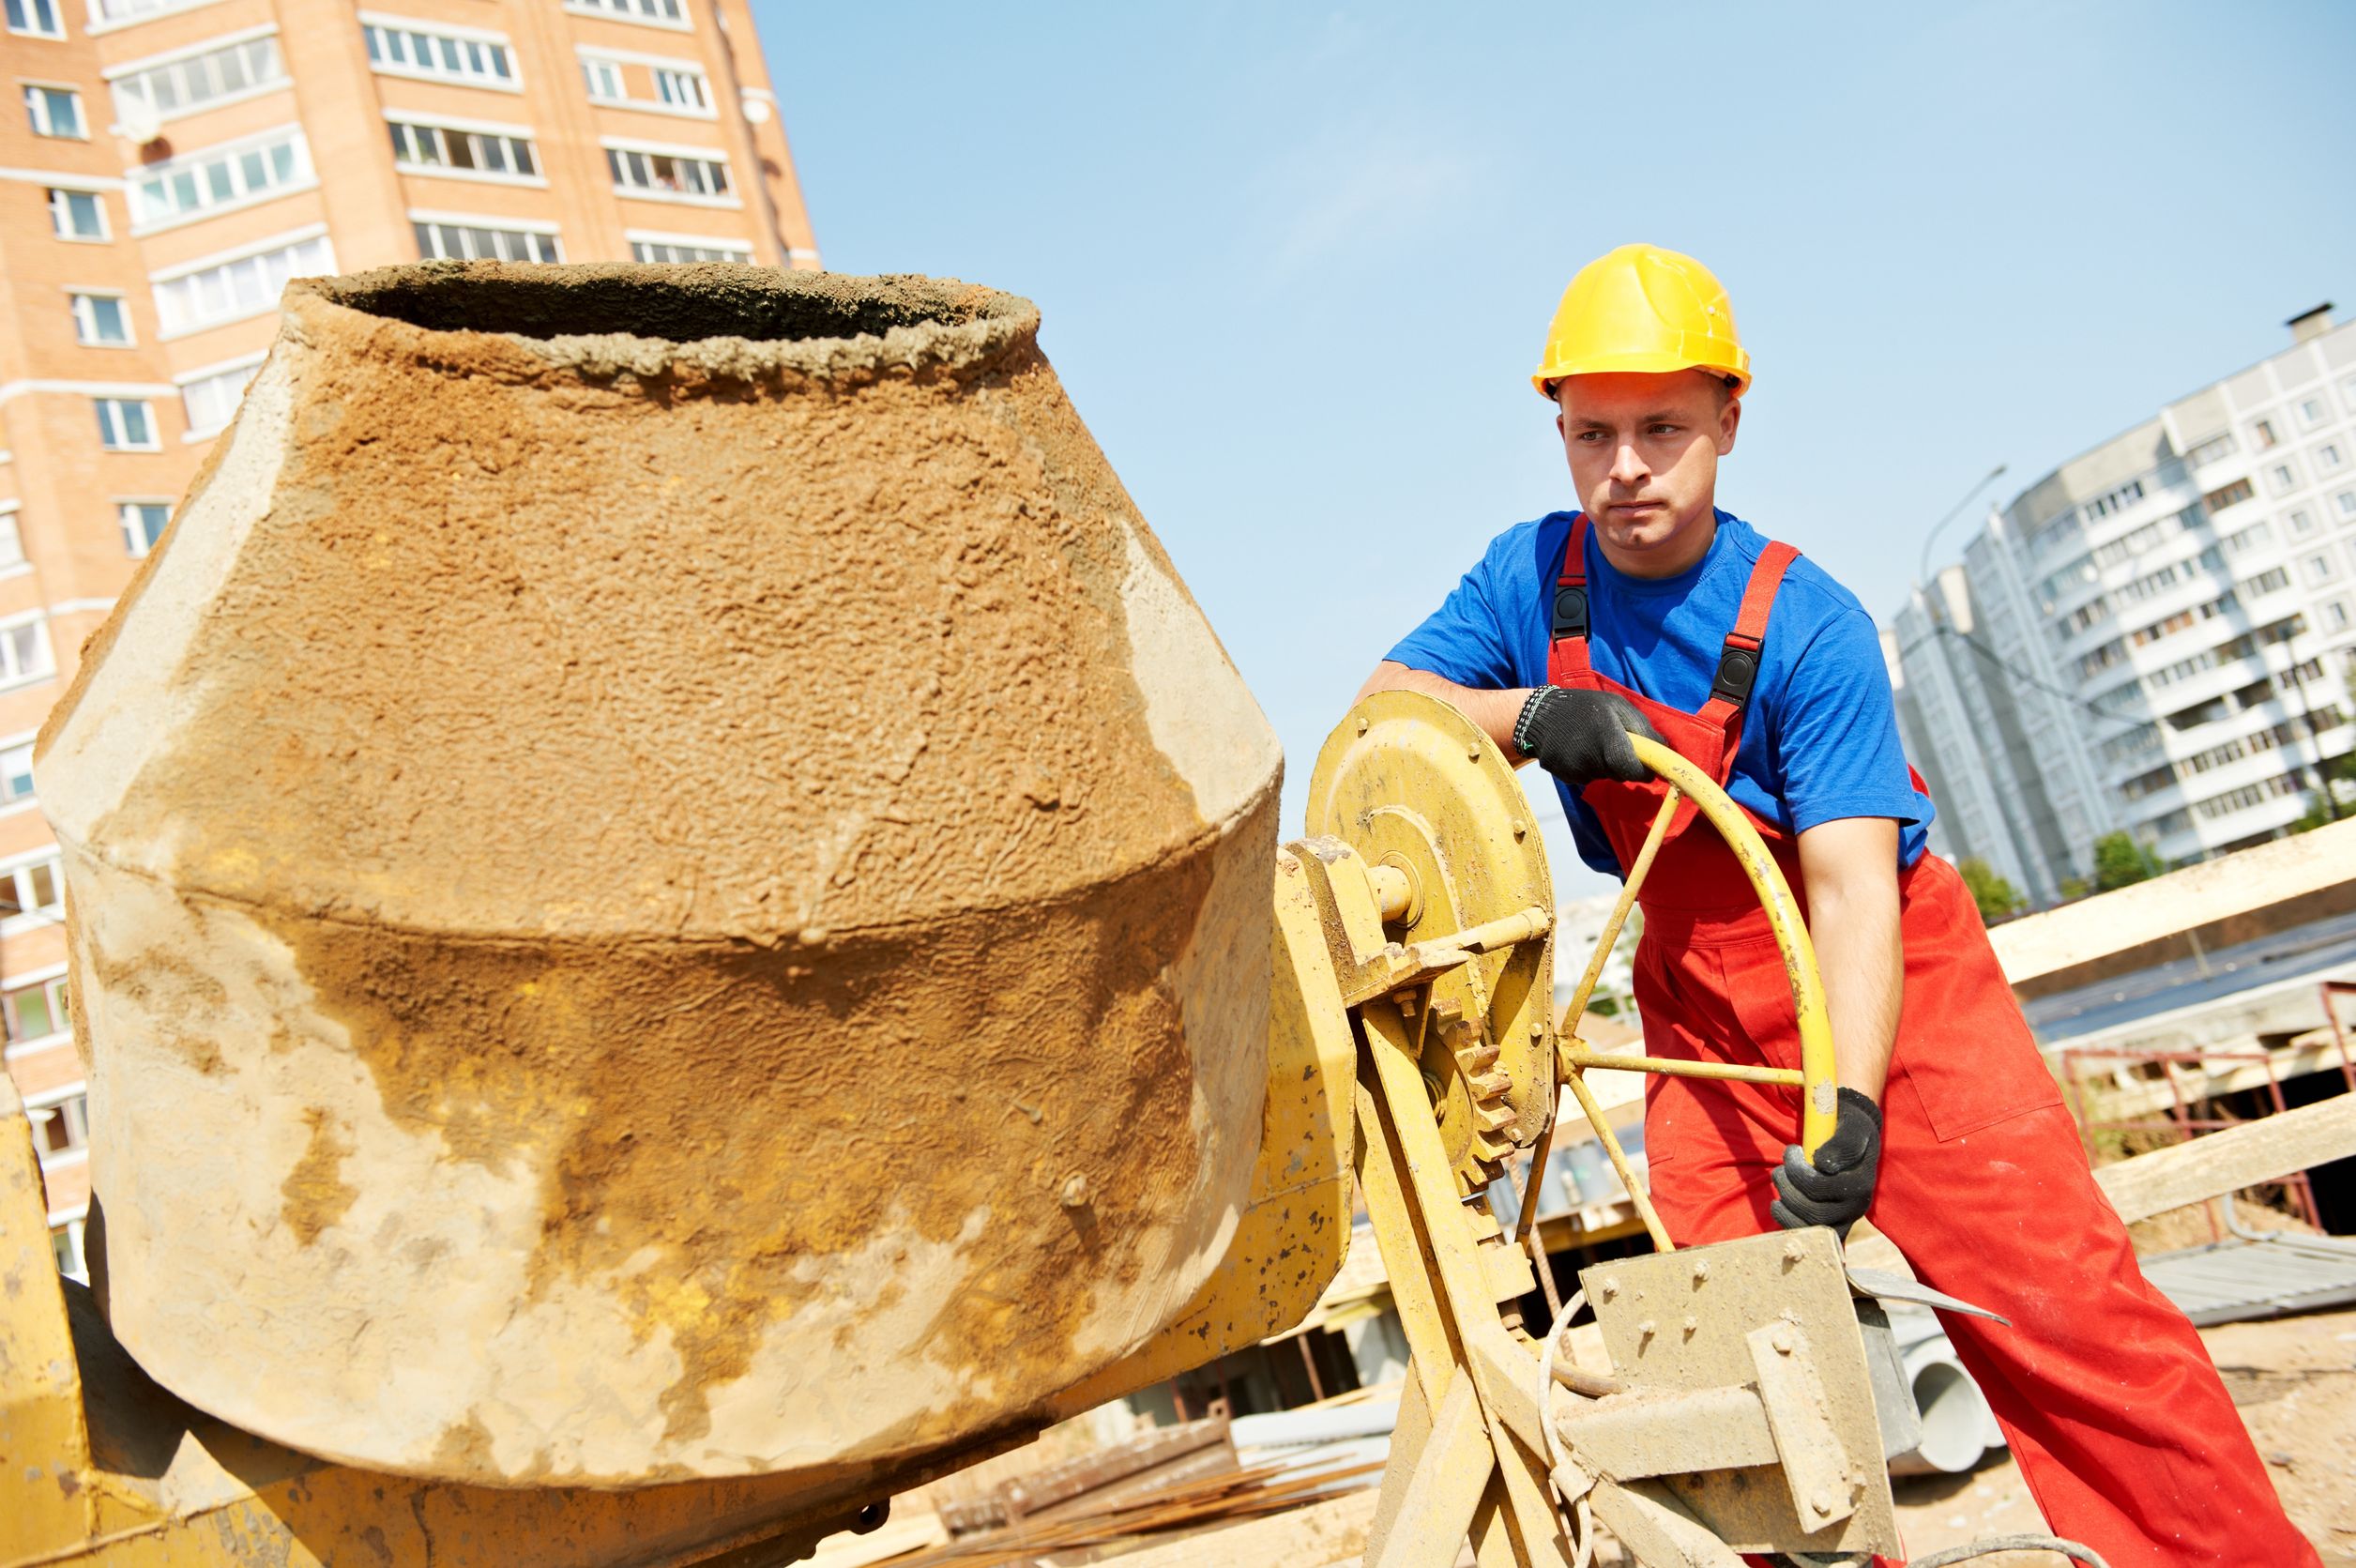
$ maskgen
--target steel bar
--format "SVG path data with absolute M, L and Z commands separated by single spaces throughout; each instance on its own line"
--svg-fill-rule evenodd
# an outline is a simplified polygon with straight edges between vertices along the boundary
M 1577 1041 L 1567 1041 L 1558 1048 L 1560 1059 L 1566 1067 L 1629 1071 L 1692 1078 L 1743 1081 L 1795 1087 L 1801 1086 L 1805 1079 L 1799 1070 L 1728 1063 L 1716 1063 L 1632 1055 L 1600 1053 Z
M 1583 1071 L 1574 1067 L 1566 1072 L 1565 1080 L 1573 1090 L 1653 1242 L 1656 1250 L 1665 1253 L 1676 1249 L 1651 1203 L 1646 1187 L 1638 1181 L 1606 1115 L 1584 1081 Z

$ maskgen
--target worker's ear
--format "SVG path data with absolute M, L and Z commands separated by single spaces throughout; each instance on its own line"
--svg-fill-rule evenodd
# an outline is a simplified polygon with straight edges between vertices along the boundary
M 1734 449 L 1742 409 L 1741 399 L 1738 395 L 1727 398 L 1719 412 L 1718 456 L 1728 456 Z

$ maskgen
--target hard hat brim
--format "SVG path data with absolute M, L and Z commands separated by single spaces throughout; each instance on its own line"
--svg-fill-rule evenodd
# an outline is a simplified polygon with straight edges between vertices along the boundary
M 1591 356 L 1576 360 L 1551 363 L 1542 367 L 1530 376 L 1534 388 L 1550 402 L 1555 400 L 1554 385 L 1574 376 L 1605 373 L 1669 373 L 1693 369 L 1731 380 L 1735 395 L 1746 393 L 1753 380 L 1747 363 L 1740 366 L 1696 360 L 1689 358 L 1649 351 L 1618 355 Z

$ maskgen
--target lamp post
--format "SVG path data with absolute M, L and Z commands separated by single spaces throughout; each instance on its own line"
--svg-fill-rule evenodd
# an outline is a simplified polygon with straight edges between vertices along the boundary
M 1930 579 L 1929 563 L 1932 546 L 1939 533 L 1983 491 L 2007 471 L 2007 464 L 1999 464 L 1967 491 L 1925 536 L 1922 548 L 1916 582 L 1918 586 L 1927 586 Z

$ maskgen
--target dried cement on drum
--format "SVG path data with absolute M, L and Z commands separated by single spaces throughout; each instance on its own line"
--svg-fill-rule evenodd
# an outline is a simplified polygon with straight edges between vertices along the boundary
M 1040 356 L 1027 303 L 925 280 L 786 280 L 743 268 L 403 268 L 290 290 L 281 340 L 173 528 L 118 608 L 43 736 L 42 789 L 65 852 L 114 1330 L 152 1374 L 189 1400 L 270 1438 L 371 1467 L 493 1484 L 600 1483 L 843 1466 L 918 1451 L 1000 1424 L 1130 1349 L 1178 1312 L 1224 1249 L 1257 1146 L 1278 754 L 1266 723 Z

